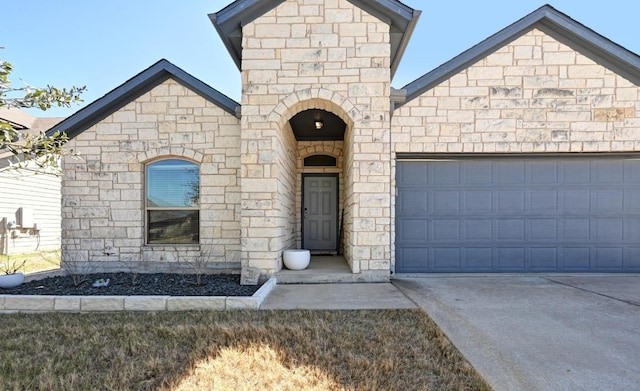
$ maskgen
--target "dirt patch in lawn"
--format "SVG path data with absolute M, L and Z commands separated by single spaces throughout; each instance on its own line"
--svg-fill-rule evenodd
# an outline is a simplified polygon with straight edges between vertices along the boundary
M 1 315 L 0 340 L 0 389 L 93 390 L 117 389 L 122 390 L 247 390 L 252 389 L 307 390 L 489 390 L 488 386 L 422 310 L 395 310 L 389 311 L 303 311 L 139 313 L 95 314 L 17 314 Z
M 101 273 L 76 276 L 62 276 L 50 277 L 25 283 L 17 287 L 9 289 L 0 289 L 0 294 L 27 295 L 49 295 L 68 296 L 72 295 L 93 296 L 101 295 L 118 296 L 145 296 L 149 295 L 168 296 L 251 296 L 258 290 L 260 286 L 246 286 L 240 285 L 240 275 L 232 274 L 213 274 L 200 276 L 200 284 L 196 284 L 196 276 L 188 274 L 178 274 L 156 273 L 151 274 L 117 273 Z M 108 280 L 107 286 L 93 286 L 97 281 L 104 285 Z M 83 281 L 76 285 L 79 280 Z

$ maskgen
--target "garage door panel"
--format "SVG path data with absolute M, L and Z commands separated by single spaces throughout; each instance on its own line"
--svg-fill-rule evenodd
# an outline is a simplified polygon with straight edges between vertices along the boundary
M 529 231 L 530 233 L 528 237 L 532 241 L 542 241 L 556 243 L 558 240 L 558 222 L 554 219 L 533 219 L 529 221 Z
M 529 192 L 529 204 L 531 209 L 530 212 L 534 214 L 537 213 L 549 213 L 553 214 L 557 213 L 557 205 L 558 195 L 556 190 L 535 190 Z
M 633 191 L 629 190 L 625 190 L 623 196 L 623 211 L 626 213 L 640 213 L 640 192 Z
M 462 168 L 464 183 L 470 185 L 476 184 L 485 185 L 488 183 L 494 183 L 493 176 L 494 172 L 493 167 L 493 163 L 490 161 L 479 161 L 472 165 L 467 164 L 463 164 Z
M 568 241 L 589 241 L 591 236 L 590 231 L 590 219 L 571 218 L 567 218 L 562 221 L 562 231 L 561 240 Z
M 416 164 L 407 165 L 402 168 L 402 170 L 398 170 L 398 177 L 397 179 L 399 183 L 403 183 L 405 186 L 422 187 L 428 185 L 428 166 Z
M 525 183 L 525 165 L 524 161 L 502 160 L 504 161 L 496 161 L 495 166 L 497 170 L 496 183 L 499 184 L 516 185 Z
M 569 247 L 565 248 L 561 249 L 562 258 L 561 256 L 562 265 L 561 269 L 565 271 L 588 271 L 590 268 L 590 248 L 586 247 Z
M 502 191 L 496 191 L 497 199 L 497 204 L 496 213 L 510 213 L 514 212 L 519 213 L 524 213 L 525 207 L 525 190 L 504 190 Z
M 640 271 L 640 247 L 628 247 L 624 249 L 623 258 L 624 265 L 624 269 L 631 271 Z
M 423 243 L 427 240 L 429 240 L 429 221 L 424 219 L 407 219 L 400 221 L 397 225 L 399 244 L 419 244 Z
M 569 184 L 587 184 L 587 185 L 591 183 L 591 172 L 589 162 L 582 159 L 568 159 L 563 161 L 562 161 L 560 165 L 561 169 L 561 173 L 564 183 Z
M 624 164 L 622 160 L 604 159 L 598 160 L 591 160 L 592 179 L 592 183 L 599 184 L 605 184 L 624 183 Z
M 529 183 L 536 184 L 548 184 L 552 185 L 558 183 L 559 179 L 559 174 L 557 164 L 558 163 L 554 161 L 544 162 L 544 161 L 534 165 L 530 165 L 529 175 L 530 179 Z
M 454 162 L 450 160 L 399 161 L 397 166 L 396 231 L 396 272 L 436 272 L 451 271 L 476 272 L 566 271 L 570 272 L 593 271 L 640 271 L 640 159 L 623 158 L 608 156 L 581 156 L 577 158 L 546 157 L 542 158 L 463 158 Z
M 533 271 L 554 271 L 558 269 L 558 249 L 555 247 L 535 247 L 530 249 L 529 255 L 530 265 L 530 269 Z
M 451 219 L 433 219 L 433 240 L 439 242 L 453 241 L 456 242 L 460 241 L 461 238 L 460 233 L 460 221 Z
M 415 248 L 409 247 L 407 248 L 401 248 L 397 250 L 398 265 L 397 267 L 407 273 L 415 273 L 424 272 L 425 266 L 429 264 L 429 259 L 428 255 L 429 251 L 427 248 Z
M 592 220 L 591 239 L 594 242 L 622 243 L 623 239 L 623 218 L 597 218 Z
M 479 214 L 493 214 L 493 194 L 491 190 L 468 190 L 464 192 L 464 206 L 463 208 L 465 212 Z
M 465 260 L 464 261 L 465 270 L 477 272 L 488 272 L 492 271 L 493 252 L 492 248 L 471 247 L 464 249 Z
M 430 178 L 429 183 L 431 185 L 456 185 L 460 184 L 460 163 L 455 161 L 444 161 L 437 166 L 433 166 L 429 173 Z
M 623 221 L 623 241 L 627 243 L 634 243 L 638 242 L 638 238 L 640 238 L 640 219 L 626 218 Z
M 433 202 L 432 204 L 431 213 L 436 214 L 458 214 L 460 211 L 460 198 L 461 196 L 459 191 L 432 191 L 432 198 Z
M 442 272 L 456 272 L 461 270 L 461 266 L 460 249 L 456 247 L 450 247 L 448 248 L 433 248 L 433 255 L 432 260 L 434 270 Z
M 591 198 L 589 190 L 571 189 L 573 190 L 565 190 L 560 192 L 561 200 L 561 204 L 563 209 L 566 213 L 580 215 L 588 215 L 590 212 Z
M 624 182 L 627 183 L 640 184 L 640 159 L 628 159 L 624 161 Z
M 622 248 L 596 247 L 592 253 L 592 262 L 593 266 L 600 270 L 617 270 L 622 268 L 623 262 L 623 252 Z
M 497 261 L 495 266 L 498 270 L 507 271 L 525 271 L 525 249 L 520 247 L 514 247 L 510 248 L 508 247 L 506 248 L 497 248 Z
M 464 221 L 464 240 L 469 241 L 493 241 L 493 220 L 489 219 L 468 219 Z
M 594 190 L 591 195 L 591 212 L 599 214 L 620 214 L 623 210 L 623 206 L 624 192 L 621 190 Z
M 399 216 L 414 216 L 416 215 L 427 216 L 429 211 L 428 202 L 428 195 L 422 190 L 407 190 L 398 195 L 398 207 L 395 209 Z
M 503 219 L 497 221 L 497 235 L 496 239 L 503 242 L 512 241 L 525 241 L 525 219 Z

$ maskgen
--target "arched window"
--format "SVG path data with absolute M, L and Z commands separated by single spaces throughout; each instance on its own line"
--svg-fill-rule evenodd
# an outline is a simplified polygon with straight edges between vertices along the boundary
M 168 159 L 150 163 L 146 168 L 146 202 L 147 244 L 199 244 L 199 207 L 200 185 L 200 173 L 198 165 L 190 161 L 175 159 Z
M 309 167 L 309 166 L 314 167 L 324 166 L 327 167 L 335 167 L 337 164 L 337 158 L 327 155 L 313 155 L 308 157 L 304 158 L 304 166 Z

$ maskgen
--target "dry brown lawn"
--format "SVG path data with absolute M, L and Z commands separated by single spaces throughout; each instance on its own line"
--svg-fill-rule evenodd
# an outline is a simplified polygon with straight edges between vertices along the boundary
M 0 314 L 0 390 L 41 389 L 48 390 L 281 390 L 489 390 L 488 386 L 428 317 L 421 310 L 396 310 L 392 311 L 290 311 L 71 314 Z

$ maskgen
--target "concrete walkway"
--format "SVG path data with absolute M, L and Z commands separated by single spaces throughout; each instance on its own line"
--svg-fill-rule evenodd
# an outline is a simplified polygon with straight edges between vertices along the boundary
M 637 367 L 640 360 L 640 276 L 586 276 L 519 276 L 395 278 L 394 284 L 426 311 L 455 345 L 496 391 L 510 390 L 640 390 L 640 372 Z
M 303 309 L 328 310 L 388 309 L 416 308 L 415 304 L 390 283 L 356 283 L 354 284 L 297 284 L 277 285 L 263 303 L 260 309 L 271 310 L 284 310 Z

